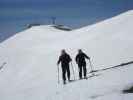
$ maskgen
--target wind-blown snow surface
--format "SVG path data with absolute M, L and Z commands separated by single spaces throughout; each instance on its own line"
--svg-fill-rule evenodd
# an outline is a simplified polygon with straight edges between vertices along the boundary
M 74 60 L 78 48 L 82 48 L 91 58 L 93 65 L 95 69 L 100 69 L 104 68 L 109 67 L 133 60 L 133 33 L 132 35 L 133 30 L 132 25 L 133 27 L 133 11 L 129 11 L 125 13 L 100 23 L 69 32 L 56 29 L 50 25 L 44 26 L 36 26 L 19 33 L 16 35 L 0 44 L 0 64 L 2 65 L 3 62 L 7 62 L 4 66 L 0 71 L 0 96 L 1 100 L 132 100 L 133 96 L 129 94 L 122 94 L 121 91 L 125 88 L 133 84 L 132 74 L 133 72 L 133 65 L 129 65 L 115 69 L 112 69 L 107 71 L 97 72 L 101 76 L 94 77 L 87 80 L 76 81 L 72 83 L 63 86 L 61 82 L 58 86 L 57 81 L 57 68 L 56 63 L 61 49 L 65 48 L 73 58 L 74 69 L 77 78 L 78 74 L 78 70 Z M 89 62 L 87 66 L 89 72 L 90 71 L 89 66 Z M 60 72 L 60 81 L 61 79 L 61 70 Z M 73 76 L 70 77 L 73 78 Z

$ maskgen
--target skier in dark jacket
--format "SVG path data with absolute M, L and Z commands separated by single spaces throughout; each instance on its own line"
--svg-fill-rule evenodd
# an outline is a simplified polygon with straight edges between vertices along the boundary
M 61 54 L 57 63 L 58 66 L 61 62 L 62 72 L 63 83 L 66 84 L 66 74 L 67 72 L 68 81 L 70 81 L 70 73 L 69 64 L 72 60 L 70 56 L 69 57 L 69 53 L 68 55 L 64 49 L 61 51 Z
M 86 76 L 87 71 L 86 68 L 86 63 L 85 58 L 88 59 L 90 59 L 90 57 L 88 57 L 80 48 L 78 51 L 78 54 L 77 54 L 75 59 L 77 64 L 78 64 L 79 72 L 79 78 L 82 79 L 82 68 L 84 73 L 84 78 L 88 78 Z

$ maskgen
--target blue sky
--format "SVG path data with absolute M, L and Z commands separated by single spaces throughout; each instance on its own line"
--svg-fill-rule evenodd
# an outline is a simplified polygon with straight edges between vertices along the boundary
M 23 30 L 26 28 L 26 24 L 31 23 L 37 23 L 46 24 L 50 24 L 51 22 L 50 18 L 53 16 L 57 17 L 57 23 L 67 25 L 73 28 L 77 28 L 96 23 L 100 21 L 104 20 L 117 15 L 121 13 L 125 12 L 131 9 L 133 9 L 133 0 L 0 0 L 0 40 L 3 40 L 7 38 L 15 33 Z

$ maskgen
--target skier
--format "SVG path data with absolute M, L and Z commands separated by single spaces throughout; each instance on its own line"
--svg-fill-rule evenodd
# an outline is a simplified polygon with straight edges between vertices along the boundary
M 77 64 L 78 64 L 79 72 L 79 79 L 82 79 L 82 68 L 84 73 L 84 78 L 87 79 L 86 75 L 87 71 L 86 68 L 86 63 L 85 58 L 88 59 L 90 59 L 90 57 L 88 57 L 80 48 L 78 51 L 78 54 L 77 54 L 75 59 Z
M 61 62 L 62 71 L 62 75 L 63 83 L 66 84 L 66 74 L 67 72 L 68 81 L 70 81 L 70 73 L 69 64 L 72 60 L 70 56 L 69 57 L 69 53 L 68 55 L 64 49 L 61 51 L 61 54 L 57 63 L 58 66 Z

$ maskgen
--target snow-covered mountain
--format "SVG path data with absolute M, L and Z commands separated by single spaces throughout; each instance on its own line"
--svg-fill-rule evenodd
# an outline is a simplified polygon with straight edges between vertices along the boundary
M 60 83 L 58 86 L 57 81 L 57 68 L 56 63 L 61 49 L 66 49 L 73 59 L 74 70 L 77 78 L 78 74 L 78 70 L 77 66 L 74 61 L 74 58 L 79 48 L 83 49 L 91 58 L 93 65 L 94 69 L 98 69 L 97 70 L 114 66 L 126 62 L 133 61 L 133 38 L 132 40 L 133 34 L 132 35 L 133 29 L 133 12 L 132 10 L 115 17 L 91 26 L 87 26 L 76 30 L 70 31 L 66 31 L 60 30 L 56 28 L 51 25 L 41 26 L 36 26 L 19 33 L 0 44 L 0 65 L 4 64 L 0 68 L 0 94 L 1 100 L 94 100 L 132 100 L 133 96 L 129 94 L 122 94 L 121 91 L 125 88 L 133 84 L 133 80 L 131 76 L 133 72 L 132 64 L 127 66 L 115 69 L 111 69 L 106 71 L 100 71 L 95 73 L 101 74 L 99 76 L 91 78 L 87 80 L 78 81 L 68 84 L 64 86 Z M 89 62 L 87 64 L 88 71 L 90 71 Z M 61 79 L 61 70 L 60 72 L 60 81 Z M 73 78 L 73 76 L 70 77 Z

